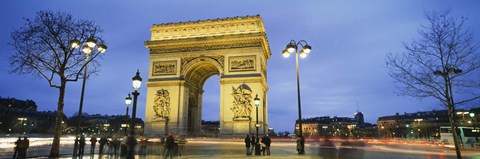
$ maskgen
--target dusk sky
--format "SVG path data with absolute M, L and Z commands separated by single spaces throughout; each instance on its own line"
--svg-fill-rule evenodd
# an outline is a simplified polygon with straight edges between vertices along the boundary
M 295 69 L 295 60 L 293 56 L 287 59 L 283 58 L 281 52 L 290 40 L 306 40 L 312 47 L 312 51 L 306 59 L 300 59 L 300 71 L 303 117 L 328 116 L 352 117 L 357 108 L 357 103 L 367 122 L 376 123 L 379 116 L 392 115 L 396 113 L 423 111 L 443 108 L 437 101 L 429 99 L 420 100 L 415 98 L 396 95 L 393 80 L 388 74 L 385 62 L 387 53 L 400 53 L 404 52 L 402 43 L 410 41 L 418 37 L 417 31 L 422 24 L 427 24 L 423 12 L 451 9 L 453 15 L 469 17 L 464 29 L 471 29 L 476 40 L 480 41 L 480 1 L 466 0 L 449 1 L 443 0 L 400 0 L 392 1 L 376 0 L 354 1 L 324 0 L 300 1 L 247 0 L 157 1 L 149 0 L 135 1 L 113 0 L 92 0 L 72 1 L 50 0 L 5 1 L 1 0 L 0 5 L 0 79 L 1 87 L 0 96 L 21 99 L 31 99 L 37 103 L 39 110 L 53 110 L 57 109 L 58 89 L 50 88 L 46 80 L 29 75 L 10 74 L 9 58 L 15 51 L 7 44 L 11 41 L 10 34 L 14 29 L 24 25 L 23 17 L 32 18 L 38 10 L 66 11 L 77 18 L 94 20 L 104 31 L 101 36 L 107 41 L 108 49 L 104 58 L 100 60 L 101 66 L 99 74 L 87 81 L 84 103 L 84 112 L 95 114 L 123 115 L 125 111 L 124 99 L 127 94 L 132 91 L 131 80 L 139 68 L 143 81 L 138 102 L 137 117 L 144 117 L 145 111 L 147 73 L 149 64 L 149 51 L 143 44 L 150 39 L 150 27 L 154 24 L 212 19 L 260 14 L 266 29 L 272 55 L 268 62 L 268 87 L 269 125 L 277 131 L 293 130 L 293 124 L 297 117 L 297 107 Z M 219 120 L 219 76 L 213 76 L 204 84 L 203 120 Z M 78 110 L 82 82 L 67 83 L 65 102 L 65 112 L 68 117 Z

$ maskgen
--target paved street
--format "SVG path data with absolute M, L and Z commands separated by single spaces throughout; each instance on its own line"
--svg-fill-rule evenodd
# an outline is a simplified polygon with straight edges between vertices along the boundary
M 393 159 L 414 158 L 442 159 L 455 158 L 455 154 L 454 149 L 422 144 L 382 143 L 348 142 L 343 142 L 335 141 L 331 142 L 315 141 L 307 142 L 306 146 L 307 150 L 305 156 L 296 155 L 295 144 L 294 140 L 288 141 L 273 140 L 271 149 L 272 155 L 268 156 L 254 157 L 257 158 L 317 158 L 321 159 L 334 158 L 373 159 L 382 159 L 389 158 Z M 240 139 L 190 139 L 185 147 L 184 155 L 177 158 L 255 158 L 245 155 L 244 145 Z M 161 158 L 161 148 L 157 142 L 152 142 L 143 147 L 137 146 L 137 154 L 144 154 L 142 155 L 137 155 L 136 158 Z M 31 147 L 28 152 L 28 157 L 35 158 L 45 158 L 48 154 L 50 147 L 49 145 Z M 480 151 L 471 149 L 466 149 L 461 151 L 466 158 L 480 158 Z M 64 158 L 70 158 L 73 144 L 63 144 L 61 147 L 61 153 Z M 11 158 L 13 149 L 0 148 L 0 158 Z M 114 158 L 104 154 L 101 158 Z M 89 148 L 87 145 L 84 152 L 88 152 Z M 85 158 L 90 157 L 86 153 Z M 100 158 L 96 154 L 94 158 Z

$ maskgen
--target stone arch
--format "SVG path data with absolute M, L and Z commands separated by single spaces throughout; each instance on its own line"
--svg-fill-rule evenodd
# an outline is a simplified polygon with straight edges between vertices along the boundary
M 203 92 L 203 85 L 207 79 L 214 75 L 222 75 L 223 71 L 223 66 L 218 63 L 217 61 L 212 58 L 208 57 L 200 57 L 192 60 L 185 64 L 182 68 L 181 76 L 183 77 L 186 82 L 189 87 L 190 85 L 190 90 L 199 93 Z
M 245 112 L 242 106 L 248 105 L 254 94 L 259 96 L 262 101 L 259 107 L 258 121 L 260 133 L 266 133 L 268 129 L 267 78 L 265 69 L 270 55 L 268 42 L 261 18 L 257 16 L 250 16 L 190 22 L 171 23 L 154 25 L 151 29 L 152 35 L 150 41 L 145 42 L 145 46 L 150 49 L 150 65 L 145 116 L 145 135 L 150 136 L 163 135 L 169 132 L 184 135 L 197 135 L 203 132 L 201 120 L 202 111 L 210 111 L 202 109 L 203 87 L 206 80 L 214 75 L 219 75 L 220 94 L 220 117 L 218 125 L 209 125 L 204 131 L 213 130 L 220 136 L 243 136 L 255 128 L 255 123 L 251 114 L 237 112 Z M 154 117 L 153 105 L 157 104 L 155 100 L 155 93 L 159 90 L 165 90 L 169 92 L 169 96 L 171 109 L 168 120 Z M 240 99 L 235 92 L 239 88 L 246 88 L 249 87 L 249 95 L 241 94 Z
M 186 74 L 190 70 L 195 68 L 194 66 L 199 64 L 200 63 L 209 63 L 216 67 L 221 75 L 223 74 L 223 69 L 224 71 L 223 64 L 221 64 L 216 60 L 210 57 L 198 57 L 191 60 L 187 62 L 187 63 L 182 66 L 181 75 L 182 76 Z

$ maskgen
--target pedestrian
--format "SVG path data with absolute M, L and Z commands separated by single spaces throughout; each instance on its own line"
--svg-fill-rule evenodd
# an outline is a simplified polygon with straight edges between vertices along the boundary
M 136 137 L 134 135 L 130 135 L 126 138 L 126 142 L 125 143 L 127 147 L 127 158 L 133 158 L 135 154 L 135 147 L 137 143 Z
M 266 144 L 265 145 L 264 151 L 262 151 L 268 155 L 270 155 L 270 148 L 271 140 L 268 135 L 265 135 L 262 139 L 262 143 Z
M 164 157 L 164 159 L 166 159 L 168 157 L 171 159 L 173 159 L 174 148 L 175 142 L 172 132 L 171 134 L 171 131 L 166 139 L 165 143 L 166 151 Z
M 301 152 L 301 143 L 300 138 L 297 137 L 296 144 L 297 144 L 296 147 L 298 154 L 302 153 Z
M 108 139 L 104 136 L 100 138 L 99 143 L 99 153 L 100 155 L 103 154 L 103 150 L 106 143 L 107 144 L 108 143 Z
M 265 155 L 265 151 L 266 147 L 265 143 L 261 142 L 260 146 L 261 144 L 261 154 L 264 155 Z
M 119 146 L 120 148 L 120 156 L 124 157 L 128 154 L 127 151 L 128 151 L 127 148 L 128 148 L 126 144 L 127 140 L 127 136 L 125 136 L 120 140 L 118 141 L 121 141 Z
M 251 151 L 250 149 L 251 155 L 253 153 L 256 145 L 256 140 L 254 135 L 251 135 Z
M 25 138 L 20 142 L 19 157 L 20 158 L 22 159 L 26 158 L 27 149 L 29 148 L 29 141 L 27 137 L 23 137 Z
M 13 158 L 14 159 L 15 159 L 19 156 L 19 152 L 20 146 L 22 142 L 22 141 L 21 137 L 18 137 L 17 141 L 15 143 Z
M 118 138 L 114 137 L 110 143 L 110 156 L 114 156 L 113 155 L 117 156 L 118 155 L 118 151 L 120 144 L 120 140 L 119 142 Z
M 251 155 L 250 149 L 251 145 L 251 140 L 249 135 L 247 133 L 245 140 L 244 140 L 246 148 L 246 153 L 247 157 L 249 155 Z
M 165 153 L 165 141 L 167 136 L 168 138 L 168 135 L 164 136 L 166 137 L 161 137 L 160 142 L 160 155 L 161 153 L 164 157 Z
M 299 137 L 298 139 L 297 137 L 297 150 L 298 154 L 304 154 L 304 148 L 303 150 L 304 141 L 303 137 Z
M 79 140 L 79 147 L 78 156 L 80 156 L 80 159 L 84 154 L 84 150 L 86 142 L 85 144 L 85 138 L 82 134 Z
M 97 135 L 93 134 L 90 139 L 91 146 L 90 151 L 91 156 L 93 156 L 95 153 L 95 148 L 97 140 L 96 136 Z

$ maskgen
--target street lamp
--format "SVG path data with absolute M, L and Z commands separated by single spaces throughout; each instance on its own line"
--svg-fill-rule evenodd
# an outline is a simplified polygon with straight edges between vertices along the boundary
M 85 86 L 87 75 L 87 71 L 89 60 L 89 56 L 95 49 L 96 47 L 97 54 L 99 53 L 103 53 L 106 51 L 107 47 L 106 45 L 102 44 L 97 45 L 97 41 L 92 37 L 89 37 L 85 42 L 81 48 L 81 51 L 86 54 L 84 69 L 82 85 L 82 86 L 79 109 L 77 118 L 76 135 L 74 146 L 73 156 L 75 157 L 77 156 L 78 144 L 78 139 L 80 132 L 80 126 L 82 114 L 83 104 L 84 94 L 85 90 Z M 69 44 L 71 48 L 75 49 L 80 47 L 81 43 L 79 40 L 75 39 L 69 41 Z
M 258 131 L 260 124 L 259 126 L 258 119 L 258 107 L 260 103 L 260 99 L 258 98 L 258 94 L 256 94 L 256 97 L 254 99 L 254 103 L 256 107 L 256 139 L 255 137 L 256 142 L 254 143 L 256 143 L 255 148 L 255 156 L 260 155 L 260 151 L 259 134 L 259 129 Z
M 130 134 L 127 139 L 128 149 L 128 157 L 133 157 L 134 153 L 134 147 L 136 143 L 136 140 L 134 136 L 135 126 L 136 114 L 137 100 L 140 93 L 138 91 L 141 85 L 142 78 L 140 76 L 139 70 L 137 70 L 136 74 L 132 79 L 132 85 L 134 89 L 134 92 L 132 92 L 133 97 L 134 95 L 133 101 L 132 116 L 130 124 Z
M 302 129 L 301 105 L 300 91 L 299 68 L 298 61 L 298 57 L 305 58 L 311 51 L 311 47 L 305 40 L 301 40 L 297 42 L 295 40 L 291 40 L 287 45 L 285 50 L 282 51 L 282 55 L 286 58 L 289 57 L 290 54 L 295 52 L 296 58 L 296 70 L 297 88 L 298 108 L 298 112 L 299 132 L 298 137 L 300 138 L 301 142 L 300 146 L 301 146 L 300 150 L 298 154 L 305 154 L 304 147 L 304 141 Z M 298 48 L 301 45 L 302 49 L 299 53 Z
M 125 97 L 126 111 L 126 118 L 125 123 L 128 123 L 129 119 L 128 117 L 129 107 L 132 102 L 132 99 L 130 94 L 130 92 L 126 98 Z M 127 127 L 125 127 L 125 135 L 129 135 L 127 133 Z

